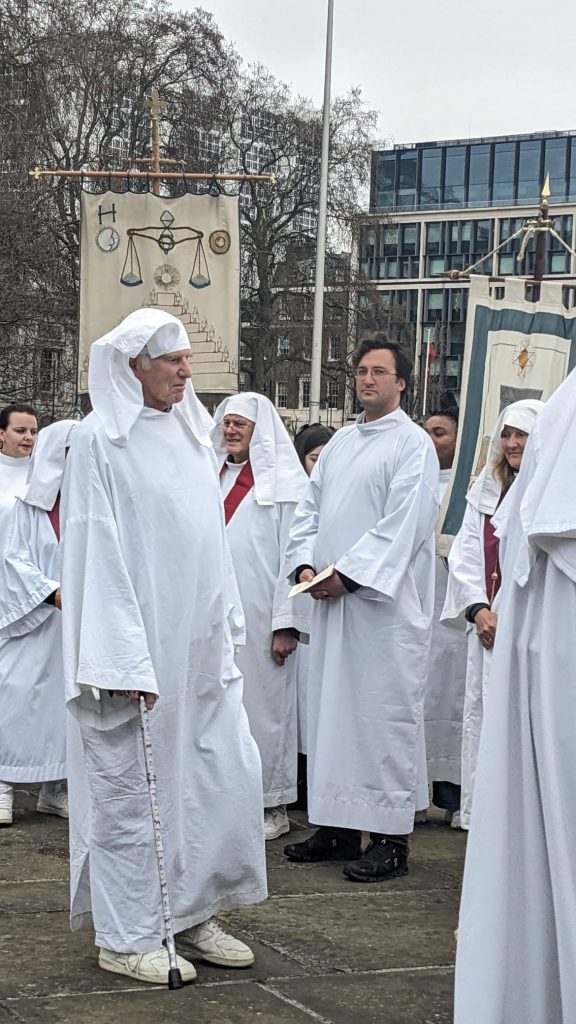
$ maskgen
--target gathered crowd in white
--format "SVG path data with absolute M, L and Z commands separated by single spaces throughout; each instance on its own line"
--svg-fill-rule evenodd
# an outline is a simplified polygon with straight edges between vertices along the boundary
M 270 400 L 251 391 L 224 399 L 211 418 L 196 396 L 191 381 L 189 339 L 179 320 L 156 309 L 140 309 L 91 347 L 89 377 L 92 412 L 80 422 L 64 420 L 38 430 L 33 406 L 13 403 L 0 411 L 0 826 L 12 825 L 14 784 L 41 782 L 37 810 L 70 819 L 71 927 L 93 926 L 101 968 L 148 982 L 167 983 L 169 963 L 160 890 L 151 889 L 156 857 L 138 706 L 142 694 L 149 712 L 168 887 L 182 979 L 195 979 L 194 958 L 231 967 L 251 966 L 254 952 L 220 926 L 215 917 L 226 907 L 255 903 L 267 897 L 265 844 L 289 832 L 288 804 L 307 808 L 313 835 L 284 847 L 292 863 L 339 862 L 348 882 L 384 882 L 409 871 L 409 836 L 432 800 L 452 828 L 470 829 L 456 963 L 456 1024 L 563 1024 L 576 1015 L 573 825 L 571 816 L 576 702 L 569 635 L 576 605 L 575 378 L 573 373 L 546 404 L 527 398 L 504 408 L 496 422 L 485 466 L 468 491 L 463 522 L 447 560 L 435 552 L 435 528 L 456 452 L 458 408 L 439 408 L 417 425 L 401 408 L 413 365 L 399 345 L 377 331 L 365 336 L 351 358 L 362 415 L 338 431 L 316 424 L 302 428 L 293 442 Z

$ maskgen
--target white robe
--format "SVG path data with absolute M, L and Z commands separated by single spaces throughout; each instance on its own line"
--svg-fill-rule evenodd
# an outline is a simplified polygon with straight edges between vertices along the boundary
M 461 785 L 461 757 L 463 712 L 466 675 L 467 644 L 464 627 L 447 630 L 439 621 L 445 602 L 448 580 L 448 566 L 445 558 L 436 555 L 435 600 L 424 714 L 428 781 L 445 781 Z M 440 470 L 440 503 L 443 498 L 451 473 L 450 469 Z
M 166 856 L 166 874 L 176 932 L 203 921 L 230 905 L 254 903 L 266 898 L 266 884 L 260 761 L 242 704 L 242 678 L 233 661 L 233 642 L 229 624 L 235 587 L 231 574 L 214 453 L 196 441 L 179 415 L 143 409 L 132 427 L 126 446 L 110 443 L 95 413 L 78 427 L 66 465 L 62 499 L 64 658 L 70 723 L 71 927 L 94 922 L 97 944 L 122 952 L 147 952 L 161 946 L 163 931 L 156 861 L 137 705 L 107 692 L 114 689 L 136 689 L 160 694 L 150 718 L 160 813 Z M 91 688 L 99 689 L 101 700 L 95 701 Z
M 423 750 L 422 737 L 424 692 L 434 594 L 434 529 L 438 508 L 438 461 L 431 441 L 400 409 L 370 424 L 362 419 L 338 432 L 321 454 L 294 518 L 285 566 L 291 574 L 301 564 L 313 565 L 318 572 L 334 562 L 338 570 L 361 585 L 359 590 L 335 600 L 313 602 L 308 699 L 308 754 L 309 816 L 312 823 L 392 834 L 407 834 L 413 830 L 418 758 Z
M 307 606 L 302 599 L 288 600 L 289 584 L 282 573 L 284 554 L 296 502 L 277 502 L 272 505 L 259 505 L 253 487 L 246 494 L 228 523 L 227 531 L 246 624 L 246 645 L 237 652 L 236 661 L 244 677 L 244 702 L 252 734 L 257 743 L 262 763 L 264 807 L 272 807 L 296 801 L 297 792 L 296 652 L 290 655 L 283 666 L 276 665 L 270 654 L 273 630 L 293 628 L 307 635 L 308 625 Z M 221 478 L 222 493 L 225 498 L 238 478 L 241 466 L 226 463 Z
M 532 564 L 524 579 L 526 543 L 519 505 L 531 477 L 532 451 L 527 447 L 520 474 L 510 496 L 498 627 L 482 733 L 461 904 L 456 965 L 455 1024 L 572 1024 L 576 1019 L 576 812 L 574 797 L 576 789 L 576 687 L 574 683 L 576 603 L 576 560 L 573 553 L 576 533 L 538 540 L 529 557 Z M 574 520 L 574 438 L 566 438 L 565 459 L 573 465 L 555 484 L 564 490 L 566 505 L 571 501 L 570 527 Z M 557 531 L 567 530 L 569 524 L 557 513 Z
M 467 830 L 469 826 L 485 700 L 491 667 L 492 651 L 484 649 L 477 636 L 475 625 L 464 620 L 465 609 L 476 603 L 490 604 L 490 598 L 486 591 L 484 545 L 484 527 L 485 515 L 468 502 L 461 528 L 454 541 L 449 557 L 449 576 L 445 604 L 440 618 L 443 622 L 452 624 L 459 630 L 465 624 L 467 640 L 466 678 L 462 728 L 461 767 L 461 827 Z M 498 611 L 498 593 L 492 605 L 494 612 Z
M 59 587 L 59 546 L 47 512 L 18 500 L 4 521 L 3 540 L 3 556 L 0 562 L 0 703 L 0 779 L 7 782 L 41 782 L 61 779 L 66 776 L 66 720 L 61 641 L 61 612 L 43 600 Z
M 23 494 L 26 486 L 27 474 L 30 461 L 30 457 L 14 458 L 4 455 L 0 451 L 0 541 L 4 543 L 10 511 L 15 502 L 16 498 Z

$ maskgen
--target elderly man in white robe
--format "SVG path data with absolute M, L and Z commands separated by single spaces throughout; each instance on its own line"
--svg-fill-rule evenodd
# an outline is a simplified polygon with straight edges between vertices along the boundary
M 255 959 L 249 947 L 224 931 L 213 917 L 226 906 L 255 903 L 266 897 L 260 761 L 242 704 L 242 678 L 232 659 L 238 616 L 234 611 L 236 588 L 227 545 L 215 458 L 209 436 L 212 421 L 196 397 L 190 380 L 190 342 L 181 321 L 157 309 L 141 309 L 90 348 L 89 385 L 93 411 L 79 426 L 67 462 L 62 498 L 64 663 L 70 721 L 68 754 L 71 839 L 71 928 L 93 923 L 101 968 L 147 982 L 167 983 L 168 964 L 137 700 L 142 693 L 149 708 L 159 810 L 164 833 L 165 869 L 178 948 L 187 955 L 230 967 L 248 967 Z M 195 978 L 194 966 L 182 956 L 177 959 L 184 981 Z
M 435 604 L 424 710 L 427 774 L 432 787 L 432 803 L 443 810 L 446 822 L 456 830 L 460 825 L 462 720 L 465 688 L 467 647 L 464 625 L 457 629 L 448 630 L 439 623 L 445 600 L 448 580 L 448 565 L 446 557 L 436 556 Z M 430 437 L 436 449 L 440 466 L 440 488 L 439 499 L 441 503 L 449 483 L 456 445 L 458 426 L 458 409 L 449 408 L 429 412 L 422 426 Z
M 216 411 L 213 438 L 221 466 L 221 481 L 228 535 L 246 622 L 246 646 L 237 653 L 237 662 L 244 679 L 244 702 L 253 735 L 259 747 L 263 776 L 265 838 L 272 841 L 290 830 L 285 806 L 297 799 L 297 711 L 296 692 L 297 670 L 295 652 L 300 636 L 308 631 L 308 602 L 288 600 L 289 585 L 283 570 L 284 553 L 295 508 L 305 489 L 307 478 L 287 431 L 271 402 L 261 394 L 243 393 L 223 401 Z
M 358 398 L 365 410 L 353 425 L 339 430 L 318 459 L 305 496 L 295 514 L 286 561 L 287 570 L 301 582 L 310 581 L 316 572 L 335 567 L 330 577 L 315 585 L 311 594 L 316 598 L 312 622 L 308 702 L 308 772 L 310 821 L 321 826 L 309 840 L 285 847 L 286 856 L 293 861 L 345 860 L 344 875 L 354 881 L 376 883 L 408 872 L 408 834 L 413 831 L 427 664 L 434 597 L 434 529 L 438 508 L 438 460 L 431 440 L 399 407 L 413 367 L 408 356 L 384 335 L 377 334 L 361 342 L 353 357 Z M 361 830 L 370 832 L 370 841 L 364 853 L 361 848 Z
M 0 618 L 0 777 L 13 783 L 42 783 L 37 806 L 38 811 L 68 818 L 68 803 L 66 785 L 66 718 L 62 656 L 59 535 L 59 497 L 66 452 L 76 421 L 65 420 L 44 428 L 39 435 L 29 464 L 26 488 L 13 507 L 4 531 L 3 550 L 0 560 L 0 590 L 2 596 Z M 5 808 L 3 824 L 11 824 L 11 808 Z
M 546 404 L 532 428 L 517 480 L 494 519 L 503 558 L 498 624 L 480 746 L 460 913 L 456 965 L 455 1024 L 571 1024 L 576 1018 L 576 804 L 576 697 L 575 674 L 576 572 L 576 374 L 574 370 Z
M 491 520 L 514 482 L 521 464 L 525 444 L 543 406 L 542 402 L 532 399 L 523 399 L 506 407 L 499 416 L 489 446 L 486 465 L 466 496 L 466 508 L 462 526 L 455 539 L 449 557 L 449 576 L 445 602 L 441 617 L 443 623 L 459 630 L 467 622 L 467 659 L 462 731 L 460 824 L 465 831 L 469 828 L 477 760 L 483 717 L 483 709 L 489 683 L 494 638 L 497 628 L 501 568 L 497 541 Z

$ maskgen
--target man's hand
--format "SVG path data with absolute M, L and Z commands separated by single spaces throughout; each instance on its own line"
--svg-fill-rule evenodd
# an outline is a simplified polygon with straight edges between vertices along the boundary
M 316 574 L 312 569 L 306 568 L 299 574 L 298 583 L 308 582 L 313 579 Z
M 494 644 L 497 624 L 497 614 L 485 608 L 478 611 L 475 617 L 475 621 L 476 631 L 481 644 L 486 650 L 491 650 Z
M 141 694 L 145 699 L 146 709 L 149 711 L 153 710 L 157 699 L 157 695 L 152 693 L 133 690 L 116 690 L 112 692 L 118 696 L 124 697 L 133 701 L 138 701 Z
M 279 666 L 283 666 L 288 656 L 296 650 L 298 642 L 293 629 L 281 629 L 275 631 L 272 636 L 271 651 L 272 660 Z M 312 572 L 312 579 L 314 574 Z
M 54 604 L 57 609 L 62 610 L 61 594 L 61 590 L 59 587 L 54 593 Z
M 316 600 L 327 600 L 339 598 L 348 592 L 341 579 L 338 573 L 334 572 L 330 577 L 317 584 L 307 592 Z

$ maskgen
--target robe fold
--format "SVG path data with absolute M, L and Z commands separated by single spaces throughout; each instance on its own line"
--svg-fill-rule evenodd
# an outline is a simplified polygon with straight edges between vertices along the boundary
M 282 573 L 283 559 L 296 502 L 283 501 L 264 505 L 257 502 L 254 487 L 250 487 L 226 526 L 246 623 L 246 646 L 237 651 L 236 660 L 244 678 L 244 702 L 252 734 L 257 742 L 262 762 L 264 807 L 272 807 L 296 801 L 297 791 L 297 724 L 296 703 L 297 651 L 290 655 L 283 666 L 276 665 L 271 656 L 272 635 L 275 630 L 293 628 L 307 637 L 309 618 L 307 604 L 303 599 L 288 600 L 289 584 Z M 241 469 L 240 465 L 226 463 L 221 478 L 223 496 L 228 496 Z
M 501 548 L 502 579 L 498 626 L 480 746 L 461 903 L 456 963 L 455 1024 L 571 1024 L 576 1018 L 576 834 L 574 737 L 576 733 L 576 688 L 574 684 L 574 625 L 576 621 L 576 526 L 574 420 L 574 373 L 550 400 L 528 443 L 517 480 L 506 500 L 506 516 L 497 514 L 504 530 Z
M 492 651 L 484 649 L 478 638 L 474 624 L 466 622 L 463 615 L 468 607 L 477 603 L 490 604 L 489 596 L 486 592 L 486 575 L 484 551 L 484 515 L 473 505 L 468 502 L 461 528 L 454 541 L 449 557 L 449 575 L 445 601 L 441 616 L 442 622 L 449 627 L 454 626 L 459 631 L 465 626 L 467 641 L 465 689 L 462 724 L 461 769 L 461 826 L 464 830 L 469 828 L 484 705 L 491 667 Z M 493 605 L 493 611 L 498 611 L 498 594 Z
M 308 760 L 309 816 L 312 823 L 401 835 L 413 831 L 418 764 L 423 752 L 423 706 L 434 592 L 434 529 L 438 508 L 438 460 L 430 439 L 400 409 L 369 424 L 361 417 L 354 425 L 341 429 L 322 452 L 311 475 L 307 491 L 294 516 L 285 569 L 291 575 L 299 565 L 309 564 L 319 572 L 334 562 L 337 570 L 361 585 L 358 590 L 333 601 L 313 601 L 308 696 Z
M 2 557 L 0 561 L 0 690 L 0 780 L 8 782 L 39 782 L 59 780 L 66 777 L 66 719 L 61 641 L 61 612 L 44 601 L 60 585 L 59 546 L 47 512 L 18 500 L 4 520 Z
M 440 617 L 445 603 L 448 581 L 448 565 L 446 559 L 436 555 L 435 599 L 427 684 L 425 702 L 425 728 L 428 781 L 446 781 L 457 785 L 461 785 L 461 757 L 463 712 L 466 677 L 467 645 L 464 623 L 457 629 L 448 629 L 440 624 Z M 440 470 L 440 503 L 448 483 L 451 470 Z
M 150 721 L 169 892 L 176 933 L 202 921 L 228 906 L 258 902 L 266 897 L 260 760 L 242 704 L 242 677 L 234 662 L 232 630 L 242 633 L 213 450 L 199 443 L 179 414 L 142 409 L 133 423 L 127 443 L 113 444 L 94 413 L 79 426 L 67 462 L 62 497 L 64 655 L 69 721 L 71 861 L 71 927 L 93 922 L 98 945 L 122 952 L 147 952 L 158 948 L 164 938 L 154 843 L 137 704 L 107 692 L 116 689 L 135 689 L 159 694 Z

